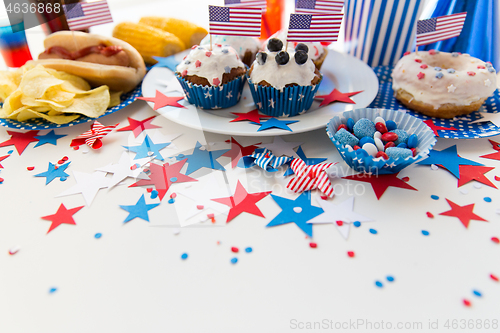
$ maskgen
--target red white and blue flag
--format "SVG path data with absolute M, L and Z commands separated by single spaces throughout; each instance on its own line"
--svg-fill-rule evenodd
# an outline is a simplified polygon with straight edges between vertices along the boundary
M 209 5 L 209 26 L 210 34 L 236 36 L 260 37 L 261 33 L 262 9 L 258 7 L 229 7 L 213 6 Z
M 341 12 L 344 4 L 344 0 L 297 0 L 295 7 L 295 12 L 299 14 L 318 14 L 322 13 L 324 14 L 337 13 Z
M 96 1 L 85 1 L 72 4 L 66 4 L 62 6 L 65 13 L 68 26 L 70 30 L 80 30 L 89 28 L 98 25 L 108 23 L 112 23 L 113 21 L 108 4 L 106 0 L 100 0 Z
M 467 12 L 449 15 L 417 21 L 417 39 L 416 46 L 424 45 L 440 41 L 459 36 L 462 30 L 466 18 Z
M 232 7 L 257 7 L 261 8 L 265 10 L 267 6 L 267 4 L 266 0 L 224 0 L 224 2 L 225 6 Z
M 343 16 L 340 12 L 336 14 L 327 14 L 323 15 L 319 14 L 291 14 L 287 38 L 287 42 L 333 42 L 337 41 L 338 36 Z

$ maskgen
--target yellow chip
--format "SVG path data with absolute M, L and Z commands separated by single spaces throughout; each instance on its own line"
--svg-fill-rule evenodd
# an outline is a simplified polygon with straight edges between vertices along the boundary
M 4 72 L 0 72 L 0 102 L 3 101 L 17 89 L 20 83 L 21 71 L 16 71 L 12 72 L 8 71 L 2 71 Z
M 24 121 L 35 118 L 42 118 L 47 120 L 53 123 L 60 124 L 65 124 L 75 120 L 81 116 L 77 114 L 59 115 L 50 115 L 43 113 L 38 112 L 31 109 L 25 109 L 18 113 L 17 118 L 18 121 Z
M 66 113 L 79 113 L 91 118 L 96 118 L 103 114 L 106 110 L 110 102 L 110 97 L 109 90 L 107 86 L 102 86 L 88 92 L 88 94 L 82 95 L 77 95 L 72 105 L 60 111 Z
M 121 97 L 122 92 L 110 92 L 110 102 L 108 106 L 108 108 L 116 106 L 120 104 L 121 102 L 120 95 Z
M 21 101 L 22 95 L 21 91 L 20 90 L 16 90 L 6 99 L 4 103 L 3 108 L 4 111 L 7 116 L 9 115 L 16 110 L 22 107 L 23 107 L 23 105 Z
M 75 96 L 75 93 L 69 92 L 63 90 L 57 89 L 61 86 L 56 86 L 48 89 L 45 94 L 43 98 L 58 103 L 62 103 L 69 102 L 71 103 Z
M 45 93 L 49 88 L 54 86 L 61 85 L 64 81 L 56 78 L 49 73 L 41 66 L 38 66 L 33 69 L 25 73 L 22 79 L 19 87 L 24 95 L 35 98 L 42 98 Z

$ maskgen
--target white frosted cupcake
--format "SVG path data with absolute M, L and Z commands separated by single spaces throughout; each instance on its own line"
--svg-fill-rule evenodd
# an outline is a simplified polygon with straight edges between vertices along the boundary
M 237 53 L 244 64 L 250 67 L 254 60 L 257 53 L 261 47 L 261 43 L 258 39 L 253 37 L 233 36 L 212 35 L 212 44 L 228 45 L 232 47 Z M 206 36 L 199 45 L 206 46 L 210 45 L 210 36 Z

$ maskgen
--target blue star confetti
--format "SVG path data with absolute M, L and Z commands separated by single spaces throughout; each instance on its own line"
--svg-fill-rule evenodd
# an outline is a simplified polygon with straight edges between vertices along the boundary
M 175 56 L 163 57 L 159 57 L 153 56 L 153 59 L 157 60 L 159 62 L 152 67 L 165 67 L 175 72 L 176 70 L 177 65 L 180 63 L 179 61 L 175 59 Z
M 46 177 L 46 185 L 53 181 L 56 178 L 60 178 L 61 181 L 65 181 L 69 175 L 65 172 L 66 168 L 68 167 L 71 162 L 61 165 L 57 167 L 49 161 L 48 171 L 35 175 L 35 177 Z
M 148 211 L 158 206 L 159 204 L 160 203 L 154 204 L 146 204 L 144 194 L 142 194 L 140 198 L 135 205 L 130 205 L 128 206 L 124 205 L 120 205 L 120 208 L 126 210 L 129 214 L 123 223 L 129 222 L 130 221 L 136 218 L 140 218 L 148 222 L 149 222 L 149 218 Z
M 445 168 L 450 172 L 458 179 L 460 178 L 459 167 L 461 165 L 465 165 L 484 166 L 482 164 L 460 157 L 457 152 L 457 147 L 458 146 L 454 145 L 441 151 L 433 150 L 429 151 L 429 156 L 425 159 L 416 164 L 423 165 L 430 165 L 434 164 L 443 166 Z
M 280 120 L 276 118 L 271 118 L 266 121 L 259 123 L 261 124 L 253 123 L 251 124 L 255 124 L 260 125 L 260 128 L 256 131 L 261 131 L 269 129 L 276 128 L 286 130 L 292 132 L 293 132 L 288 125 L 291 124 L 298 122 L 298 120 L 293 121 L 291 120 Z
M 203 146 L 198 142 L 197 142 L 193 151 L 192 155 L 184 155 L 183 158 L 187 158 L 188 167 L 185 174 L 188 175 L 204 167 L 209 169 L 225 171 L 225 169 L 216 159 L 228 151 L 228 149 L 213 151 L 199 149 Z
M 272 197 L 282 210 L 266 227 L 269 227 L 281 225 L 293 222 L 305 233 L 310 237 L 312 237 L 312 225 L 306 222 L 323 213 L 323 209 L 311 205 L 310 191 L 305 191 L 294 200 L 288 199 L 271 194 Z
M 156 159 L 163 161 L 164 159 L 162 155 L 158 151 L 170 145 L 170 142 L 165 143 L 161 143 L 155 144 L 152 140 L 147 134 L 144 140 L 141 145 L 137 146 L 122 146 L 128 150 L 136 153 L 135 159 L 147 158 L 154 155 Z
M 56 135 L 54 130 L 51 130 L 50 132 L 44 135 L 37 136 L 33 137 L 39 140 L 39 142 L 33 147 L 35 148 L 42 145 L 47 144 L 57 145 L 57 140 L 63 137 L 68 136 L 66 135 Z
M 327 158 L 307 158 L 300 145 L 296 153 L 306 164 L 307 166 L 321 163 L 327 160 Z M 293 174 L 294 174 L 293 170 L 289 167 L 282 176 L 286 177 Z

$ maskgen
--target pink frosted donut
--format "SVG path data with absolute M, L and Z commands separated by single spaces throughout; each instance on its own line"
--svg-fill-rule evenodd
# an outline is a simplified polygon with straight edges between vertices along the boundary
M 484 102 L 496 89 L 496 72 L 491 63 L 486 63 L 467 54 L 440 52 L 432 50 L 407 54 L 399 60 L 392 72 L 394 96 L 403 104 L 409 108 L 429 116 L 444 118 L 452 118 L 456 116 L 468 114 L 479 109 Z

